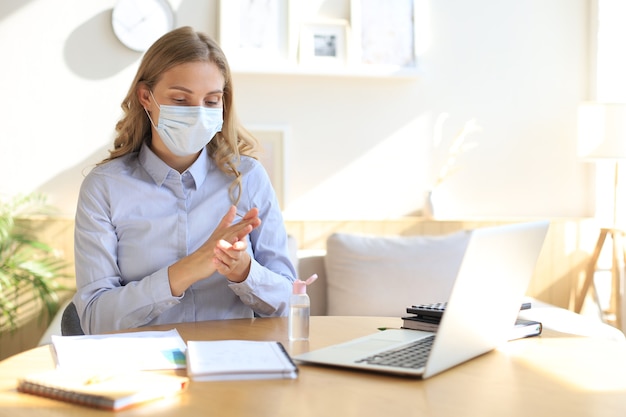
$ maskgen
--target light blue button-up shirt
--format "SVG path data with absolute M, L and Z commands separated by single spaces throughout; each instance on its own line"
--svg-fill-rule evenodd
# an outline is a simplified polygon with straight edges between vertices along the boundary
M 262 224 L 248 235 L 248 248 L 252 261 L 248 277 L 242 283 L 233 283 L 218 272 L 194 284 L 180 297 L 171 295 L 167 267 L 199 248 L 210 236 L 232 204 L 227 192 L 232 180 L 217 168 L 205 149 L 191 167 L 181 174 L 167 165 L 145 145 L 138 151 L 96 167 L 85 177 L 79 194 L 75 226 L 75 260 L 77 292 L 74 298 L 84 332 L 90 334 L 155 324 L 252 317 L 256 313 L 261 316 L 279 316 L 287 314 L 295 271 L 288 254 L 287 236 L 278 202 L 266 172 L 258 161 L 244 156 L 238 168 L 242 175 L 243 191 L 237 210 L 242 214 L 255 207 L 259 209 Z

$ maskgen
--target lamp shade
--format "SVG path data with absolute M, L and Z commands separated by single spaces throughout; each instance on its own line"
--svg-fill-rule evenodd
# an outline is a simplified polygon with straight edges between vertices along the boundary
M 616 103 L 609 103 L 587 102 L 580 105 L 578 111 L 578 153 L 581 158 L 590 160 L 599 159 L 626 159 L 626 104 Z

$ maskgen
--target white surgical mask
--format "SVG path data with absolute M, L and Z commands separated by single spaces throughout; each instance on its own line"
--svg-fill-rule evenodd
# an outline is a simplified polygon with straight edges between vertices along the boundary
M 150 91 L 151 96 L 160 109 L 158 124 L 155 126 L 150 114 L 146 111 L 152 124 L 157 131 L 161 139 L 168 149 L 174 154 L 178 156 L 189 156 L 197 153 L 210 142 L 217 132 L 221 131 L 223 123 L 223 113 L 222 108 L 209 108 L 202 106 L 176 106 L 160 105 Z

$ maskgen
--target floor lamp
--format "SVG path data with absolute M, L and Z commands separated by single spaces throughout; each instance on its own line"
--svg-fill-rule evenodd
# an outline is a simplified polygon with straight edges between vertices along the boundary
M 617 327 L 621 329 L 625 321 L 622 315 L 625 311 L 623 304 L 624 278 L 624 265 L 626 261 L 626 254 L 623 242 L 626 231 L 620 227 L 618 205 L 619 179 L 619 161 L 626 158 L 626 104 L 586 102 L 580 105 L 578 115 L 578 145 L 579 155 L 586 161 L 611 161 L 614 167 L 613 184 L 613 204 L 612 221 L 605 227 L 601 227 L 599 236 L 586 271 L 583 284 L 576 296 L 575 310 L 578 314 L 581 310 L 587 293 L 592 287 L 597 301 L 598 297 L 594 282 L 594 278 L 597 267 L 597 263 L 608 236 L 612 239 L 613 244 L 611 276 L 611 293 L 609 310 L 602 312 L 608 316 L 614 314 L 614 320 L 608 320 Z

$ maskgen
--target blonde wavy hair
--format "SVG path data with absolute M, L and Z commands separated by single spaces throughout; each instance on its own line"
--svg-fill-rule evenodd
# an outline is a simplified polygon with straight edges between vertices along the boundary
M 114 148 L 109 152 L 110 156 L 99 163 L 101 164 L 139 150 L 144 142 L 151 143 L 151 124 L 138 97 L 138 87 L 143 84 L 152 90 L 164 72 L 177 65 L 190 62 L 210 62 L 216 64 L 223 76 L 225 81 L 223 96 L 223 127 L 207 146 L 207 150 L 220 170 L 226 174 L 233 177 L 233 181 L 229 187 L 229 194 L 233 204 L 237 205 L 241 196 L 242 188 L 241 174 L 238 170 L 241 155 L 246 155 L 255 158 L 258 151 L 258 140 L 238 122 L 234 107 L 233 88 L 231 72 L 225 55 L 217 43 L 204 33 L 194 31 L 191 27 L 181 27 L 166 34 L 159 39 L 146 51 L 130 88 L 121 105 L 124 115 L 116 125 L 117 136 L 114 141 Z

